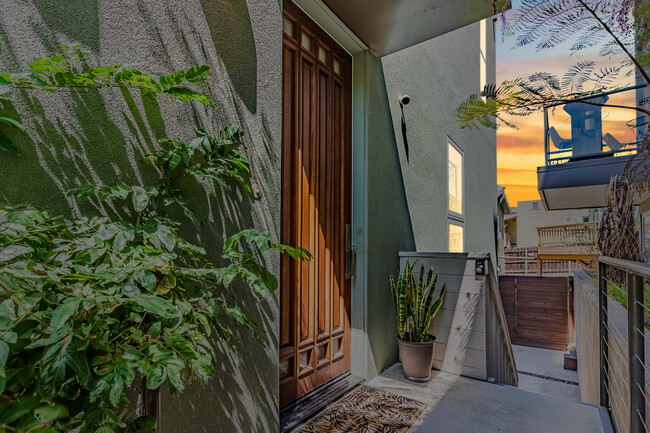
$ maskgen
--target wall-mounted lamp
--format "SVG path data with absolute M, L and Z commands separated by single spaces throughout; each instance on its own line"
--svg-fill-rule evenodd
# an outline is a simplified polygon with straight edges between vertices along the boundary
M 405 118 L 404 113 L 404 105 L 408 105 L 410 101 L 410 97 L 407 95 L 400 95 L 399 100 L 401 112 L 401 128 L 405 151 L 407 162 L 409 161 L 409 150 L 408 145 L 407 130 Z

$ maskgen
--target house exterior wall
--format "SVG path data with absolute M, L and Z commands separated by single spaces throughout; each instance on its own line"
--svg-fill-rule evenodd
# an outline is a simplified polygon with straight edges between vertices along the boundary
M 465 251 L 496 252 L 497 205 L 495 200 L 496 180 L 496 131 L 486 129 L 460 130 L 453 110 L 471 94 L 480 92 L 480 24 L 477 23 L 383 58 L 379 63 L 370 59 L 369 83 L 378 87 L 370 93 L 372 99 L 368 106 L 368 247 L 367 260 L 368 314 L 367 325 L 370 348 L 377 372 L 381 372 L 398 360 L 397 346 L 392 336 L 396 334 L 393 305 L 390 297 L 389 274 L 397 272 L 399 251 L 448 252 L 447 202 L 448 198 L 447 175 L 448 171 L 447 138 L 451 138 L 464 150 Z M 487 49 L 485 54 L 487 83 L 495 80 L 493 24 L 488 20 L 485 28 Z M 410 157 L 407 161 L 402 138 L 401 117 L 398 95 L 409 94 L 412 102 L 404 108 Z M 373 71 L 383 72 L 383 80 L 373 75 Z M 390 119 L 386 108 L 386 104 L 390 105 Z
M 481 92 L 480 62 L 481 25 L 476 23 L 389 56 L 382 59 L 400 164 L 417 251 L 448 251 L 448 229 L 447 225 L 448 199 L 448 136 L 464 151 L 464 210 L 465 214 L 464 251 L 479 251 L 495 253 L 496 244 L 495 237 L 497 207 L 495 198 L 496 182 L 496 131 L 488 129 L 461 130 L 454 115 L 455 109 L 472 93 Z M 493 22 L 488 20 L 485 26 L 487 49 L 487 82 L 493 82 L 495 76 Z M 410 159 L 407 161 L 401 129 L 401 113 L 398 96 L 404 94 L 411 95 L 411 103 L 404 108 Z
M 188 0 L 144 2 L 121 0 L 61 1 L 39 0 L 9 0 L 0 10 L 0 71 L 22 72 L 30 59 L 57 53 L 59 44 L 82 44 L 93 64 L 131 64 L 144 71 L 167 72 L 202 64 L 211 67 L 213 88 L 205 90 L 217 102 L 218 109 L 173 102 L 161 95 L 157 100 L 142 97 L 139 92 L 108 89 L 80 94 L 65 92 L 48 94 L 32 90 L 16 94 L 12 103 L 3 104 L 3 113 L 16 115 L 28 128 L 28 135 L 11 134 L 21 151 L 21 157 L 0 153 L 0 201 L 5 204 L 29 203 L 39 208 L 67 215 L 84 213 L 111 214 L 111 209 L 78 204 L 63 194 L 79 183 L 114 184 L 118 182 L 150 184 L 155 178 L 142 156 L 153 149 L 157 140 L 166 136 L 192 138 L 194 126 L 201 123 L 208 131 L 239 123 L 246 133 L 244 154 L 251 160 L 252 179 L 263 191 L 259 201 L 236 195 L 224 201 L 220 191 L 195 187 L 191 193 L 207 205 L 197 210 L 207 224 L 197 229 L 188 221 L 186 235 L 193 241 L 199 241 L 214 258 L 220 249 L 222 236 L 249 227 L 270 230 L 274 239 L 278 239 L 280 215 L 281 70 L 281 3 L 274 0 Z M 203 387 L 190 389 L 178 398 L 162 393 L 162 433 L 278 431 L 278 295 L 276 291 L 259 305 L 246 293 L 239 294 L 243 305 L 266 331 L 266 349 L 245 333 L 236 354 L 219 342 L 216 378 Z M 266 264 L 276 276 L 279 269 L 278 256 L 269 256 Z
M 505 220 L 505 228 L 507 243 L 506 242 L 507 248 L 519 246 L 517 244 L 518 239 L 517 238 L 517 219 L 516 215 L 513 217 Z
M 528 201 L 518 202 L 517 209 L 517 247 L 527 247 L 538 246 L 538 237 L 537 228 L 540 227 L 571 224 L 577 224 L 585 222 L 593 221 L 593 212 L 588 209 L 574 210 L 546 211 L 543 206 L 540 200 Z

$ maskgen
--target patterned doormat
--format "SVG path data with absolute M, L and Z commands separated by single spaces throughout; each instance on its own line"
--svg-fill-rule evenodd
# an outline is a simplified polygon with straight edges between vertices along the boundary
M 337 403 L 300 430 L 299 433 L 396 433 L 403 433 L 407 431 L 426 407 L 426 403 L 421 402 L 392 393 L 368 386 L 362 385 L 342 400 Z

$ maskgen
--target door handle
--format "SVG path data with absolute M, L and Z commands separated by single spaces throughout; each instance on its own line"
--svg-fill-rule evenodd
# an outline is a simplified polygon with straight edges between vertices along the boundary
M 345 228 L 345 238 L 346 242 L 345 247 L 345 279 L 351 279 L 354 274 L 355 264 L 356 258 L 354 249 L 352 245 L 352 240 L 351 225 L 346 223 Z

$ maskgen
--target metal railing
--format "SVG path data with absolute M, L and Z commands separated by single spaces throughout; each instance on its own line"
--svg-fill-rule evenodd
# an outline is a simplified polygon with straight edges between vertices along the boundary
M 599 260 L 599 326 L 600 358 L 600 404 L 608 408 L 618 431 L 627 431 L 631 433 L 647 433 L 647 409 L 649 402 L 646 384 L 648 375 L 645 364 L 645 341 L 650 338 L 645 328 L 644 315 L 650 312 L 644 301 L 644 281 L 650 279 L 650 265 L 643 263 L 603 256 Z M 627 304 L 623 320 L 614 313 L 618 309 L 609 302 Z M 607 276 L 610 268 L 618 270 L 622 281 L 613 281 Z M 625 326 L 627 321 L 627 332 L 621 331 Z
M 556 103 L 544 107 L 545 157 L 545 165 L 555 165 L 580 160 L 612 156 L 621 156 L 634 154 L 638 151 L 648 120 L 643 114 L 639 116 L 633 111 L 622 107 L 640 105 L 639 96 L 643 99 L 646 85 L 639 85 L 587 96 L 568 103 Z M 626 116 L 627 121 L 616 120 L 622 116 Z M 628 129 L 627 133 L 620 135 L 624 128 Z M 549 120 L 549 109 L 552 113 L 552 119 Z M 570 122 L 565 116 L 571 116 Z M 630 96 L 633 91 L 635 96 Z M 562 107 L 562 112 L 557 108 Z
M 557 226 L 537 227 L 537 235 L 539 248 L 560 247 L 590 247 L 595 246 L 598 238 L 598 221 L 578 224 L 569 224 Z

